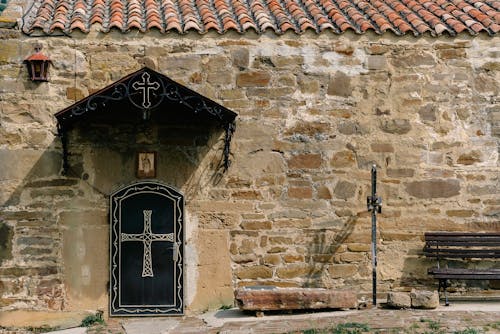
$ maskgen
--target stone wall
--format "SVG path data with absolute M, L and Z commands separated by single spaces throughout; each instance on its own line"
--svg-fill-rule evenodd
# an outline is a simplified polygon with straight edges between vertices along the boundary
M 186 304 L 190 312 L 232 304 L 235 287 L 258 284 L 288 287 L 321 287 L 349 289 L 368 294 L 371 290 L 371 225 L 365 202 L 370 190 L 370 168 L 375 163 L 379 168 L 379 194 L 384 200 L 383 212 L 379 217 L 379 291 L 408 290 L 417 286 L 436 287 L 425 271 L 432 263 L 421 256 L 423 232 L 435 230 L 458 231 L 498 231 L 500 210 L 499 155 L 500 127 L 498 37 L 421 38 L 346 34 L 262 35 L 195 35 L 181 36 L 114 32 L 44 38 L 25 37 L 14 27 L 1 30 L 0 67 L 0 310 L 23 309 L 56 310 L 107 309 L 108 255 L 108 194 L 118 187 L 134 181 L 134 151 L 145 148 L 159 151 L 159 180 L 175 186 L 186 195 Z M 61 175 L 61 147 L 53 114 L 145 65 L 216 101 L 239 114 L 232 144 L 232 166 L 224 175 L 217 167 L 222 153 L 222 132 L 199 129 L 139 128 L 86 126 L 70 133 L 70 174 Z M 34 43 L 41 43 L 53 62 L 49 83 L 36 84 L 29 81 L 22 60 L 32 53 Z

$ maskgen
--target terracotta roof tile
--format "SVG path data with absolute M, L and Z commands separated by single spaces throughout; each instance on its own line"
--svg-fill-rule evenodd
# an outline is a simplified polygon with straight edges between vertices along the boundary
M 75 0 L 71 1 L 57 0 L 33 0 L 34 4 L 24 17 L 23 30 L 27 35 L 40 30 L 47 34 L 62 31 L 67 34 L 76 29 L 88 34 L 92 25 L 97 24 L 103 32 L 109 32 L 113 27 L 124 32 L 136 29 L 143 32 L 156 29 L 163 33 L 174 31 L 185 33 L 192 31 L 203 33 L 213 30 L 222 34 L 232 30 L 241 33 L 251 30 L 261 33 L 271 30 L 278 34 L 290 31 L 300 34 L 310 29 L 318 33 L 328 30 L 338 34 L 350 30 L 360 34 L 370 31 L 380 34 L 390 31 L 397 35 L 412 34 L 417 36 L 428 32 L 434 36 L 445 34 L 455 35 L 464 32 L 474 35 L 483 31 L 493 36 L 500 31 L 500 1 L 496 0 Z

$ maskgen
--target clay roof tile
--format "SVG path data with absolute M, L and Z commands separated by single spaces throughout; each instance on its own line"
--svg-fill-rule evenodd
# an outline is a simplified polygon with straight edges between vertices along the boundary
M 73 1 L 33 0 L 34 4 L 26 14 L 23 29 L 25 33 L 30 34 L 36 29 L 41 29 L 49 34 L 57 29 L 69 33 L 76 28 L 87 33 L 91 25 L 97 23 L 103 25 L 104 32 L 115 27 L 124 32 L 133 29 L 144 31 L 154 28 L 164 33 L 172 31 L 183 33 L 193 30 L 203 33 L 210 29 L 214 29 L 221 33 L 233 30 L 243 33 L 252 29 L 259 33 L 269 28 L 279 34 L 292 30 L 299 34 L 310 28 L 318 33 L 328 29 L 341 33 L 350 29 L 357 33 L 361 33 L 372 30 L 380 34 L 390 30 L 396 34 L 412 33 L 417 36 L 428 32 L 435 36 L 447 32 L 453 35 L 466 31 L 472 35 L 483 31 L 491 35 L 498 33 L 500 18 L 500 1 L 490 0 L 481 1 L 477 0 L 128 0 L 77 0 Z

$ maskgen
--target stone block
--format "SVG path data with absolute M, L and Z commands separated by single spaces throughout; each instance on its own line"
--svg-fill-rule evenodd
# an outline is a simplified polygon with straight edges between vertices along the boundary
M 389 177 L 400 178 L 413 177 L 414 175 L 415 170 L 414 169 L 406 168 L 388 168 L 387 171 L 387 176 Z
M 279 265 L 281 262 L 281 256 L 277 254 L 268 254 L 263 257 L 264 264 Z
M 307 94 L 314 94 L 319 92 L 320 90 L 320 82 L 317 80 L 309 76 L 299 76 L 298 81 L 299 88 L 302 93 Z
M 409 68 L 413 69 L 422 66 L 436 66 L 436 61 L 434 57 L 430 52 L 422 51 L 414 51 L 412 50 L 398 56 L 399 57 L 390 58 L 392 65 L 396 68 Z
M 304 262 L 304 255 L 299 255 L 285 254 L 280 258 L 282 258 L 284 262 L 288 263 L 303 262 Z
M 344 121 L 338 125 L 338 130 L 341 134 L 348 135 L 362 135 L 366 133 L 366 130 L 361 126 L 359 122 L 355 121 Z
M 469 185 L 467 188 L 467 192 L 471 194 L 472 195 L 480 196 L 485 195 L 491 195 L 500 193 L 500 187 L 499 187 L 495 185 L 483 185 L 485 186 L 477 185 Z
M 9 132 L 5 129 L 4 128 L 0 128 L 0 145 L 15 145 L 22 144 L 23 140 L 21 134 L 17 130 L 14 132 Z
M 351 291 L 339 291 L 323 289 L 289 288 L 256 288 L 240 288 L 235 291 L 235 298 L 240 309 L 250 311 L 287 310 L 324 309 L 328 308 L 333 309 L 342 309 L 357 308 L 357 298 L 355 293 Z
M 334 261 L 335 257 L 334 255 L 330 254 L 316 254 L 312 256 L 312 259 L 314 263 L 331 263 Z
M 75 195 L 74 191 L 69 189 L 47 188 L 37 188 L 39 189 L 35 189 L 30 192 L 31 197 L 34 199 L 38 197 L 53 197 L 51 198 L 58 197 L 74 197 Z
M 292 244 L 293 240 L 293 239 L 289 237 L 277 236 L 273 236 L 269 237 L 269 243 L 273 245 L 280 244 Z
M 16 29 L 4 29 L 0 28 L 0 40 L 15 39 L 20 39 L 22 35 L 21 31 Z
M 37 150 L 22 149 L 12 150 L 0 150 L 0 181 L 5 180 L 20 180 L 29 177 L 30 179 L 57 176 L 61 167 L 62 161 L 62 156 L 60 152 Z M 12 166 L 16 166 L 16 168 L 12 168 Z
M 188 73 L 201 70 L 201 56 L 192 54 L 186 54 L 184 55 L 169 55 L 159 58 L 159 69 L 168 73 L 174 71 L 187 71 Z
M 295 75 L 288 73 L 289 74 L 285 74 L 278 77 L 277 82 L 278 85 L 287 87 L 288 86 L 295 87 L 297 83 Z
M 19 47 L 20 43 L 19 44 L 17 40 L 9 41 L 4 40 L 3 42 L 2 40 L 2 46 L 0 49 L 0 65 L 3 65 L 11 63 L 17 63 L 23 61 L 20 57 L 19 51 Z
M 488 206 L 483 209 L 483 215 L 490 217 L 500 218 L 500 207 L 498 206 Z
M 266 87 L 268 88 L 260 87 L 249 87 L 247 91 L 247 96 L 258 97 L 265 99 L 273 99 L 271 100 L 278 99 L 289 100 L 290 96 L 295 92 L 295 87 Z
M 258 260 L 257 256 L 254 254 L 245 254 L 243 255 L 233 255 L 232 254 L 231 259 L 234 263 L 241 264 L 245 264 L 252 263 L 257 264 L 257 260 Z
M 7 260 L 12 258 L 12 246 L 13 230 L 10 226 L 3 222 L 0 222 L 0 264 L 2 264 L 2 261 Z
M 387 296 L 387 306 L 391 308 L 400 309 L 406 309 L 411 307 L 412 306 L 411 301 L 412 301 L 409 293 L 401 292 L 389 292 Z
M 288 167 L 291 169 L 312 169 L 319 168 L 322 164 L 322 159 L 321 154 L 311 154 L 305 153 L 307 154 L 299 154 L 292 157 L 288 160 Z
M 381 55 L 372 55 L 367 57 L 366 66 L 367 70 L 382 70 L 387 69 L 387 62 L 385 56 Z
M 239 73 L 236 78 L 236 82 L 238 87 L 260 87 L 269 85 L 271 79 L 271 75 L 267 72 L 263 71 L 254 71 L 252 72 Z
M 288 250 L 287 247 L 277 246 L 273 247 L 267 250 L 267 253 L 272 254 L 279 253 L 283 253 L 287 251 Z
M 447 210 L 446 213 L 447 216 L 451 217 L 455 217 L 468 218 L 476 215 L 477 213 L 473 210 Z
M 389 45 L 377 44 L 371 44 L 367 46 L 366 45 L 365 50 L 366 52 L 371 55 L 381 55 L 386 53 L 391 50 Z
M 365 255 L 364 253 L 356 252 L 349 252 L 341 254 L 340 255 L 340 261 L 350 263 L 356 262 L 355 263 L 361 262 L 365 259 Z
M 422 121 L 426 121 L 433 122 L 437 119 L 435 107 L 433 104 L 428 104 L 426 105 L 421 107 L 418 112 L 419 112 L 420 118 Z
M 461 59 L 466 57 L 466 49 L 464 48 L 445 48 L 443 49 L 439 49 L 437 53 L 439 58 L 447 60 L 452 59 Z
M 275 56 L 271 57 L 271 61 L 273 65 L 277 68 L 289 68 L 299 66 L 303 64 L 304 62 L 303 56 L 291 55 L 293 56 Z
M 319 135 L 324 134 L 329 132 L 331 128 L 331 124 L 324 122 L 312 122 L 298 121 L 294 126 L 290 128 L 286 131 L 286 135 L 302 135 L 310 137 L 314 137 Z
M 233 83 L 233 77 L 231 73 L 227 71 L 215 71 L 213 72 L 209 72 L 207 75 L 207 82 L 211 84 L 218 85 L 227 85 Z
M 239 48 L 232 51 L 231 50 L 231 54 L 233 65 L 238 67 L 242 69 L 248 68 L 249 64 L 249 50 L 246 48 Z
M 486 71 L 500 71 L 500 62 L 496 61 L 488 61 L 490 62 L 486 62 L 481 66 L 481 70 L 482 69 Z
M 332 279 L 345 278 L 349 278 L 353 276 L 357 273 L 358 269 L 356 265 L 352 264 L 331 264 L 328 268 L 328 270 L 329 274 Z
M 343 72 L 338 71 L 331 77 L 328 85 L 327 94 L 337 96 L 344 97 L 348 97 L 352 95 L 351 78 Z
M 410 294 L 411 300 L 411 305 L 413 308 L 428 309 L 436 309 L 439 305 L 439 295 L 437 291 L 412 290 Z
M 236 213 L 221 213 L 207 212 L 203 212 L 199 214 L 199 224 L 200 228 L 207 229 L 230 229 L 236 227 L 238 223 L 238 218 Z
M 243 267 L 237 270 L 236 272 L 236 276 L 240 279 L 255 279 L 270 278 L 273 276 L 273 272 L 272 268 L 263 265 L 259 265 L 257 266 Z
M 258 200 L 263 199 L 261 192 L 257 190 L 239 190 L 232 193 L 232 197 L 235 199 L 244 200 Z
M 412 128 L 410 123 L 409 120 L 405 119 L 393 119 L 391 120 L 386 120 L 382 121 L 380 127 L 384 132 L 394 134 L 399 134 L 399 135 L 408 133 Z
M 308 199 L 312 198 L 313 193 L 312 192 L 312 188 L 310 187 L 290 187 L 288 190 L 288 197 L 290 198 L 303 199 Z
M 330 164 L 332 167 L 339 168 L 352 167 L 356 165 L 356 159 L 355 155 L 352 151 L 348 150 L 344 150 L 346 151 L 341 151 L 334 154 L 331 159 Z
M 354 197 L 357 188 L 356 184 L 346 181 L 341 181 L 339 182 L 338 182 L 334 189 L 334 193 L 335 197 L 342 199 L 348 199 Z
M 270 230 L 272 227 L 272 222 L 268 221 L 246 221 L 241 223 L 241 228 L 245 230 Z
M 432 180 L 418 181 L 411 182 L 406 184 L 406 191 L 412 196 L 419 198 L 425 198 L 429 199 L 434 198 L 446 198 L 455 196 L 459 195 L 460 191 L 460 184 L 459 180 L 453 179 L 430 179 Z
M 302 277 L 311 275 L 317 272 L 318 270 L 317 268 L 311 265 L 303 263 L 296 263 L 292 264 L 276 269 L 276 273 L 279 278 L 287 279 L 292 278 Z
M 463 165 L 472 165 L 474 164 L 482 161 L 482 156 L 481 152 L 477 151 L 472 151 L 472 152 L 461 154 L 457 160 L 457 163 Z
M 255 241 L 250 239 L 244 239 L 241 244 L 239 248 L 238 246 L 238 250 L 240 254 L 253 254 L 255 251 L 257 247 L 257 245 Z
M 388 143 L 372 143 L 371 145 L 371 149 L 373 152 L 386 153 L 390 153 L 394 152 L 394 147 L 392 144 Z
M 371 248 L 371 245 L 369 244 L 356 243 L 352 243 L 347 245 L 347 249 L 352 252 L 369 252 Z
M 3 79 L 1 80 L 0 81 L 0 93 L 16 93 L 16 94 L 24 89 L 22 82 L 23 81 L 11 79 Z
M 327 200 L 332 199 L 332 195 L 329 188 L 326 186 L 319 186 L 317 189 L 317 198 L 319 199 L 323 199 Z

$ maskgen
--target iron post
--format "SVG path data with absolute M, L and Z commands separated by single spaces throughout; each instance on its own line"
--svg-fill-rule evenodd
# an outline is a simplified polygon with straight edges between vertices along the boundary
M 367 205 L 368 211 L 371 211 L 372 215 L 372 248 L 371 246 L 372 254 L 372 291 L 373 305 L 376 306 L 377 302 L 377 261 L 377 213 L 381 213 L 382 203 L 382 198 L 377 196 L 376 181 L 377 183 L 377 172 L 376 165 L 373 165 L 371 171 L 371 196 L 367 196 Z

